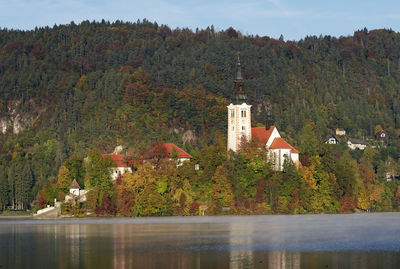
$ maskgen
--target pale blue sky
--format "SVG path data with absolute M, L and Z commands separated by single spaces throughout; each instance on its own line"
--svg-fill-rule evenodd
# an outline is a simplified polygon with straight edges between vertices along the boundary
M 78 23 L 87 19 L 91 21 L 104 19 L 111 21 L 119 20 L 135 22 L 139 19 L 146 19 L 175 28 L 175 27 L 202 28 L 212 25 L 218 30 L 223 30 L 231 26 L 245 34 L 264 35 L 277 38 L 282 34 L 286 40 L 297 40 L 309 35 L 322 35 L 342 36 L 351 35 L 356 30 L 366 27 L 370 30 L 380 28 L 390 28 L 399 32 L 400 22 L 400 0 L 332 0 L 328 1 L 320 0 L 221 0 L 199 0 L 195 1 L 191 0 L 182 1 L 178 0 L 116 0 L 112 1 L 100 0 L 0 0 L 0 28 L 17 29 L 32 29 L 36 26 L 42 26 L 58 24 L 67 24 L 72 21 Z

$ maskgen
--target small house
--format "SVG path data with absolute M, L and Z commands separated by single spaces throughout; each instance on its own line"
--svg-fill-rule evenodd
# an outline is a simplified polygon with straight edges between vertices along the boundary
M 367 145 L 363 140 L 350 138 L 347 142 L 348 147 L 352 150 L 358 149 L 363 150 L 367 147 Z
M 81 188 L 77 181 L 74 179 L 71 184 L 69 188 L 69 192 L 65 197 L 65 202 L 68 202 L 69 200 L 80 201 L 78 202 L 83 202 L 87 201 L 87 199 L 86 194 L 90 191 L 88 190 L 81 189 Z
M 328 135 L 326 138 L 325 144 L 333 144 L 335 145 L 339 143 L 339 142 L 338 138 L 334 135 Z
M 163 147 L 165 150 L 165 157 L 170 159 L 175 158 L 176 158 L 178 163 L 181 164 L 186 161 L 188 161 L 193 158 L 192 156 L 174 144 L 172 143 L 165 143 L 164 142 Z
M 340 128 L 336 128 L 335 133 L 337 136 L 342 136 L 346 135 L 346 131 L 344 129 Z
M 127 161 L 126 160 L 124 155 L 120 154 L 102 154 L 103 157 L 110 157 L 113 161 L 115 164 L 115 166 L 111 168 L 110 176 L 112 180 L 112 181 L 116 181 L 119 175 L 123 175 L 125 173 L 132 173 L 132 168 L 129 166 Z
M 377 133 L 376 134 L 376 139 L 378 140 L 382 140 L 386 139 L 387 135 L 388 135 L 386 131 L 382 130 Z
M 143 157 L 143 161 L 145 162 L 149 162 L 154 164 L 163 159 L 173 160 L 177 160 L 176 161 L 177 166 L 181 166 L 184 162 L 188 161 L 193 158 L 193 157 L 182 149 L 177 146 L 173 143 L 156 143 L 151 149 L 144 153 Z

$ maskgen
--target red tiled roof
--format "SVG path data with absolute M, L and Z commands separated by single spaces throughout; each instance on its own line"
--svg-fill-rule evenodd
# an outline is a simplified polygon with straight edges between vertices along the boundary
M 175 153 L 176 155 L 176 157 L 179 158 L 192 158 L 192 156 L 177 146 L 173 143 L 164 143 L 163 142 L 162 147 L 165 152 L 167 156 L 166 157 L 172 158 Z
M 286 142 L 283 138 L 279 137 L 278 137 L 274 139 L 270 147 L 270 149 L 292 149 L 292 153 L 299 153 L 295 148 Z
M 71 184 L 69 188 L 72 189 L 80 189 L 80 187 L 76 180 L 74 179 Z
M 115 163 L 117 168 L 118 167 L 128 167 L 128 165 L 124 158 L 125 156 L 121 154 L 102 154 L 103 157 L 107 156 L 110 157 Z
M 252 137 L 253 138 L 257 141 L 257 145 L 260 146 L 265 146 L 275 127 L 273 126 L 271 126 L 267 131 L 265 127 L 255 127 L 251 129 L 251 133 Z

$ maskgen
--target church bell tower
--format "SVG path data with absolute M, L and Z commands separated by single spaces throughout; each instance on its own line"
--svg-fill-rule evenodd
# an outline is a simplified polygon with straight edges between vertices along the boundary
M 250 141 L 251 139 L 251 105 L 246 104 L 247 97 L 243 89 L 243 78 L 241 72 L 240 55 L 238 51 L 237 62 L 237 73 L 236 77 L 234 81 L 234 94 L 232 102 L 228 107 L 228 132 L 227 151 L 231 150 L 237 152 L 240 148 L 241 142 L 245 140 Z

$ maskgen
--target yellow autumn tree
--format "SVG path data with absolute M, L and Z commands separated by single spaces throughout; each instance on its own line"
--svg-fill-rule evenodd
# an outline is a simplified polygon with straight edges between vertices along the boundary
M 233 207 L 234 201 L 233 187 L 229 180 L 228 175 L 229 174 L 225 166 L 218 166 L 212 179 L 214 183 L 212 194 L 213 202 L 210 210 L 215 212 L 213 213 L 217 213 L 224 207 Z
M 61 192 L 66 193 L 67 193 L 70 185 L 73 179 L 71 179 L 70 171 L 63 165 L 62 165 L 59 170 L 57 180 L 57 187 Z

